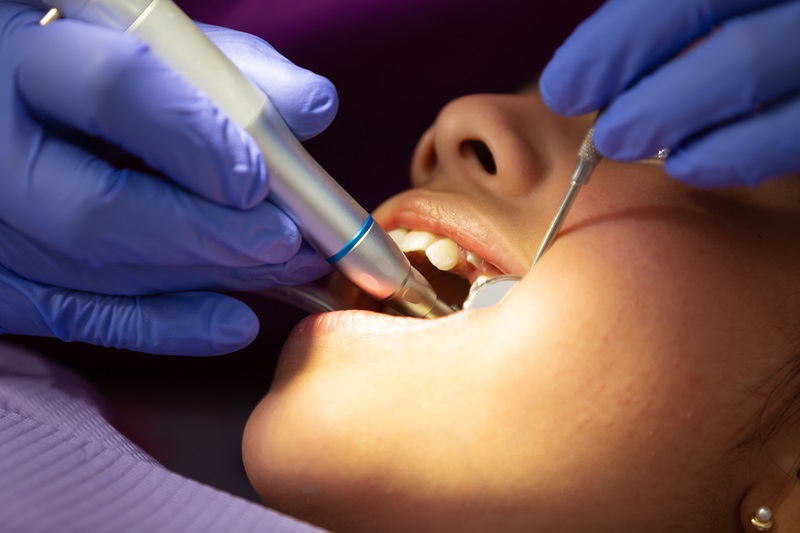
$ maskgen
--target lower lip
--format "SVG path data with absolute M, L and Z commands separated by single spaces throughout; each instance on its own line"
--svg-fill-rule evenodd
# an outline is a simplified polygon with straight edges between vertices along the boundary
M 365 335 L 387 335 L 401 331 L 406 334 L 409 329 L 415 327 L 425 327 L 436 322 L 401 316 L 393 316 L 376 312 L 361 310 L 349 310 L 323 313 L 308 316 L 299 322 L 287 340 L 287 343 L 317 335 L 327 335 L 340 331 L 345 331 L 349 334 L 360 336 Z

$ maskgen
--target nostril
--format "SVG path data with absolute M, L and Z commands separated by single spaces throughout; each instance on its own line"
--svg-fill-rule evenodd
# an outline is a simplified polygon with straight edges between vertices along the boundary
M 493 155 L 486 143 L 478 140 L 469 140 L 461 142 L 460 149 L 463 156 L 473 155 L 476 157 L 483 168 L 488 174 L 493 175 L 497 174 L 497 166 Z

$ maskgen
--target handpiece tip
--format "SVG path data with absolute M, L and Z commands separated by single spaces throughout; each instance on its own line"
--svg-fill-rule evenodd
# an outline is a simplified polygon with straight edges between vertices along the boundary
M 389 305 L 404 315 L 425 318 L 438 318 L 454 313 L 454 309 L 440 299 L 430 284 L 415 268 L 411 267 L 409 274 L 402 287 L 395 292 L 392 296 L 385 300 Z
M 436 318 L 441 318 L 455 312 L 454 308 L 442 300 L 437 298 L 430 310 L 423 318 L 435 319 Z

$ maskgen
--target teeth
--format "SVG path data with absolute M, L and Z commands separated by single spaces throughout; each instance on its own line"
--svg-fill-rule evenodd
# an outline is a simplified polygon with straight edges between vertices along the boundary
M 452 269 L 458 264 L 459 258 L 459 249 L 457 244 L 452 240 L 448 238 L 441 238 L 429 246 L 425 251 L 426 255 L 432 264 L 440 270 L 447 271 Z
M 398 227 L 388 232 L 389 236 L 399 245 L 405 237 L 409 232 L 406 228 Z
M 398 227 L 388 232 L 390 236 L 398 245 L 404 253 L 423 251 L 433 266 L 443 271 L 450 271 L 458 265 L 460 258 L 461 250 L 456 242 L 449 238 L 443 237 L 426 231 L 410 230 L 402 227 Z M 466 251 L 466 260 L 477 269 L 481 269 L 484 264 L 483 258 L 470 251 Z
M 424 251 L 432 244 L 436 241 L 436 236 L 432 233 L 421 231 L 410 231 L 398 244 L 403 252 Z
M 471 264 L 477 268 L 480 268 L 483 264 L 484 260 L 474 253 L 475 252 L 468 251 L 466 255 L 467 261 Z
M 483 275 L 479 275 L 475 280 L 472 285 L 475 287 L 478 287 L 494 277 L 495 276 Z

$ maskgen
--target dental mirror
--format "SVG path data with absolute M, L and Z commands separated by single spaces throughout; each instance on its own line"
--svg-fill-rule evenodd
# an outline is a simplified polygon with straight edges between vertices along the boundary
M 488 308 L 501 302 L 509 291 L 519 282 L 521 278 L 517 276 L 507 275 L 504 275 L 489 279 L 482 283 L 471 287 L 467 297 L 462 307 L 464 310 Z

